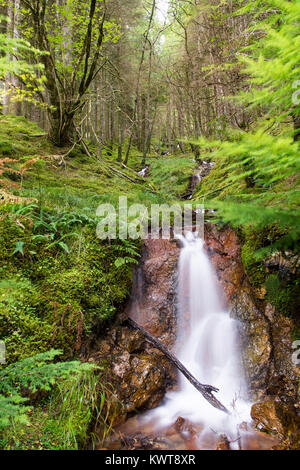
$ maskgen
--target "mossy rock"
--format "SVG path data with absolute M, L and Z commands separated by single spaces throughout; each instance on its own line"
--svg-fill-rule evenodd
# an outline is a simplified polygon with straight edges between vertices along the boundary
M 6 349 L 7 362 L 10 363 L 49 349 L 49 345 L 52 335 L 52 326 L 43 320 L 39 319 L 34 308 L 31 303 L 31 298 L 35 292 L 35 288 L 29 279 L 22 278 L 19 274 L 14 278 L 8 279 L 0 281 L 0 338 L 5 341 Z
M 243 229 L 243 237 L 245 241 L 241 251 L 242 261 L 246 272 L 253 287 L 260 287 L 264 284 L 267 274 L 263 261 L 264 256 L 259 255 L 259 250 L 265 250 L 284 235 L 284 231 L 275 225 L 271 225 L 260 229 L 253 230 L 251 226 Z

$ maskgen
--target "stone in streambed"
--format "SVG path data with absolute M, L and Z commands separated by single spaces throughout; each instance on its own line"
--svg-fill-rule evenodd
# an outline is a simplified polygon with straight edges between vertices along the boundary
M 276 435 L 282 438 L 286 436 L 290 436 L 293 434 L 299 433 L 299 419 L 294 411 L 292 407 L 277 400 L 269 400 L 264 402 L 260 402 L 253 405 L 251 411 L 251 416 L 254 422 L 255 427 L 261 431 Z

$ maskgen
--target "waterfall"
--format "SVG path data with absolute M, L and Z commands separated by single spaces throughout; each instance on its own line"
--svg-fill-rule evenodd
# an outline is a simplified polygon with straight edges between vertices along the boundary
M 203 423 L 203 433 L 212 430 L 217 433 L 225 433 L 234 440 L 238 425 L 244 421 L 250 422 L 250 411 L 251 405 L 247 400 L 247 389 L 240 357 L 238 331 L 238 324 L 224 308 L 218 289 L 214 271 L 205 249 L 205 243 L 194 234 L 188 233 L 185 237 L 179 236 L 182 244 L 178 270 L 178 308 L 177 341 L 175 347 L 175 353 L 179 359 L 196 378 L 202 383 L 217 387 L 220 391 L 215 395 L 231 412 L 230 416 L 212 407 L 180 372 L 177 389 L 167 393 L 163 402 L 158 408 L 146 414 L 145 420 L 154 419 L 162 427 L 168 426 L 174 423 L 179 416 L 193 423 Z

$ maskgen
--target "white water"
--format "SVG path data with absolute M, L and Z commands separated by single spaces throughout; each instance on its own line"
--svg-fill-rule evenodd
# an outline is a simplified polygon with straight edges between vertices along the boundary
M 185 238 L 180 236 L 183 245 L 179 262 L 178 311 L 178 337 L 176 347 L 176 355 L 192 374 L 202 383 L 217 387 L 220 391 L 215 395 L 231 412 L 230 416 L 215 408 L 203 398 L 184 376 L 180 373 L 178 390 L 167 393 L 161 406 L 146 414 L 144 418 L 145 422 L 154 420 L 159 423 L 159 427 L 166 427 L 174 423 L 179 416 L 189 420 L 194 423 L 203 424 L 203 433 L 212 430 L 217 433 L 226 433 L 233 441 L 237 435 L 237 426 L 244 421 L 250 422 L 250 411 L 251 405 L 247 400 L 247 391 L 240 359 L 238 344 L 237 322 L 229 317 L 229 313 L 223 310 L 213 268 L 204 248 L 204 242 L 190 232 Z

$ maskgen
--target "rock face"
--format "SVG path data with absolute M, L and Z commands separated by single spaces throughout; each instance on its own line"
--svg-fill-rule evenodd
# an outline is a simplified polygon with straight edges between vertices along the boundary
M 166 359 L 157 351 L 151 348 L 146 347 L 143 335 L 139 332 L 124 326 L 115 326 L 104 339 L 99 341 L 94 347 L 95 351 L 90 359 L 91 362 L 95 362 L 101 364 L 106 363 L 108 367 L 106 369 L 107 374 L 106 378 L 107 382 L 112 384 L 119 403 L 123 406 L 119 410 L 119 422 L 126 418 L 127 414 L 139 409 L 148 409 L 157 406 L 163 397 L 167 384 L 170 379 L 168 376 L 168 365 Z
M 251 415 L 256 428 L 269 434 L 274 434 L 281 438 L 282 444 L 277 447 L 279 448 L 293 448 L 297 449 L 300 441 L 300 417 L 296 414 L 292 405 L 282 403 L 279 399 L 275 399 L 257 403 L 252 406 Z
M 240 245 L 237 235 L 229 228 L 218 229 L 214 226 L 206 226 L 206 242 L 211 260 L 217 273 L 219 283 L 224 295 L 224 300 L 233 317 L 239 320 L 240 329 L 241 347 L 246 376 L 252 399 L 259 399 L 265 395 L 277 395 L 284 401 L 295 401 L 297 394 L 297 381 L 298 371 L 292 362 L 291 323 L 289 319 L 276 313 L 272 305 L 262 300 L 261 292 L 252 289 L 243 268 L 241 260 Z
M 179 255 L 179 248 L 175 241 L 161 240 L 145 240 L 140 266 L 135 270 L 132 292 L 132 298 L 125 311 L 118 319 L 118 324 L 101 340 L 95 344 L 90 354 L 94 362 L 101 363 L 108 362 L 108 381 L 113 385 L 118 399 L 124 406 L 119 420 L 125 419 L 126 415 L 134 411 L 154 408 L 162 399 L 167 388 L 175 383 L 176 372 L 163 354 L 146 343 L 142 334 L 125 326 L 127 315 L 135 320 L 150 333 L 159 338 L 170 350 L 175 340 L 176 330 L 176 297 L 177 275 L 177 263 Z
M 133 291 L 133 298 L 127 309 L 128 315 L 153 335 L 157 337 L 164 343 L 171 348 L 176 338 L 176 310 L 177 266 L 180 250 L 175 240 L 173 241 L 159 239 L 155 240 L 148 239 L 145 243 L 140 265 L 135 272 L 132 293 Z
M 239 320 L 242 357 L 247 380 L 252 400 L 261 400 L 253 405 L 251 414 L 255 426 L 260 430 L 277 436 L 282 442 L 277 448 L 299 448 L 300 435 L 299 416 L 297 404 L 299 370 L 292 364 L 291 320 L 278 314 L 270 303 L 264 301 L 265 292 L 252 289 L 242 266 L 239 241 L 237 236 L 232 230 L 225 228 L 219 231 L 214 227 L 207 227 L 206 234 L 206 241 L 211 259 L 217 273 L 219 283 L 224 295 L 224 300 L 231 312 L 231 316 Z

